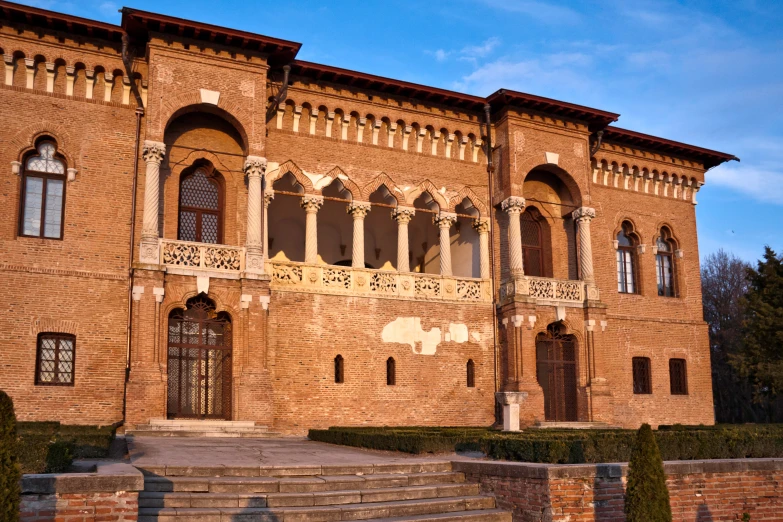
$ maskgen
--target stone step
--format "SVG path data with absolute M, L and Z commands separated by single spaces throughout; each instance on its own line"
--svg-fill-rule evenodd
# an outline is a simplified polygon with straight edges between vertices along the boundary
M 266 429 L 250 431 L 225 431 L 203 430 L 198 429 L 178 430 L 147 429 L 137 428 L 137 429 L 125 431 L 127 435 L 141 437 L 179 437 L 202 438 L 278 438 L 282 436 L 279 433 L 266 431 Z
M 201 419 L 168 419 L 154 418 L 149 420 L 148 425 L 151 426 L 208 426 L 241 427 L 247 427 L 251 428 L 256 427 L 267 427 L 258 425 L 253 421 L 236 421 Z
M 461 484 L 465 482 L 465 474 L 458 472 L 424 472 L 422 473 L 378 473 L 366 475 L 322 475 L 305 477 L 211 476 L 145 476 L 145 492 L 220 493 L 250 494 L 255 493 L 309 493 L 333 491 L 349 491 L 390 488 L 400 488 L 452 484 Z
M 618 427 L 602 422 L 565 422 L 543 421 L 530 426 L 531 429 L 615 429 Z
M 233 466 L 229 465 L 205 466 L 149 465 L 136 467 L 147 476 L 163 476 L 174 477 L 178 476 L 197 477 L 222 477 L 310 477 L 340 475 L 364 477 L 380 474 L 427 474 L 431 477 L 433 473 L 451 474 L 452 466 L 450 461 L 434 461 L 392 464 L 332 465 L 253 466 Z
M 444 484 L 425 486 L 315 492 L 251 494 L 243 493 L 153 492 L 142 492 L 139 496 L 139 508 L 183 508 L 264 507 L 303 507 L 363 503 L 368 503 L 470 496 L 479 496 L 479 484 Z
M 512 522 L 512 513 L 499 509 L 486 509 L 484 510 L 472 510 L 460 512 L 452 512 L 432 514 L 390 518 L 383 518 L 375 519 L 375 522 Z
M 267 508 L 240 507 L 212 508 L 139 508 L 139 522 L 165 521 L 178 519 L 182 520 L 195 521 L 254 520 L 265 520 L 279 522 L 329 522 L 334 521 L 405 517 L 483 510 L 492 510 L 496 507 L 494 497 L 478 496 L 465 496 L 461 497 L 366 503 L 358 503 L 310 507 L 289 507 Z
M 134 429 L 128 431 L 142 430 L 147 431 L 201 431 L 224 432 L 270 432 L 267 426 L 223 426 L 191 424 L 170 426 L 162 425 L 150 425 L 139 425 Z

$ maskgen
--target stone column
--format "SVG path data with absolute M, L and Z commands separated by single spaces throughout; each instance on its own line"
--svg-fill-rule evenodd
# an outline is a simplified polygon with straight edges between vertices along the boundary
M 479 236 L 480 262 L 480 277 L 483 279 L 490 279 L 490 262 L 488 238 L 489 225 L 489 221 L 485 219 L 476 219 L 473 224 L 474 229 L 476 230 Z
M 408 225 L 415 214 L 415 209 L 407 207 L 397 207 L 392 211 L 391 216 L 398 223 L 397 260 L 397 272 L 410 272 L 409 261 L 409 252 Z
M 13 85 L 13 80 L 15 65 L 13 55 L 6 54 L 4 55 L 5 71 L 5 85 Z
M 450 229 L 457 219 L 455 214 L 441 212 L 433 218 L 433 223 L 437 225 L 439 229 L 440 245 L 440 274 L 444 276 L 452 276 L 450 241 Z
M 248 156 L 244 165 L 244 170 L 248 178 L 247 228 L 245 270 L 249 272 L 264 273 L 264 249 L 261 225 L 262 181 L 266 166 L 266 159 L 258 156 Z
M 73 92 L 76 75 L 75 76 L 76 71 L 74 66 L 66 66 L 66 96 L 73 96 Z
M 371 209 L 370 203 L 356 201 L 347 206 L 347 213 L 353 217 L 353 231 L 352 254 L 352 267 L 357 268 L 365 268 L 365 259 L 364 254 L 365 250 L 364 239 L 364 220 L 367 214 Z
M 158 264 L 158 248 L 159 228 L 158 224 L 159 202 L 160 165 L 165 155 L 166 147 L 163 142 L 145 141 L 143 146 L 142 157 L 146 164 L 144 203 L 141 247 L 140 252 L 140 262 Z
M 523 197 L 511 196 L 503 201 L 501 204 L 502 209 L 507 213 L 509 219 L 508 234 L 508 242 L 510 270 L 512 277 L 524 276 L 523 258 L 521 240 L 520 217 L 525 205 L 525 201 Z
M 594 279 L 590 225 L 591 220 L 595 217 L 595 209 L 588 207 L 581 207 L 572 212 L 572 217 L 578 224 L 580 265 L 581 279 L 586 282 L 593 283 Z
M 270 204 L 272 199 L 274 199 L 274 191 L 270 188 L 264 189 L 264 198 L 263 221 L 263 249 L 264 259 L 267 260 L 269 259 L 268 253 L 269 249 L 268 230 L 268 208 Z
M 46 86 L 46 91 L 50 93 L 54 92 L 54 87 L 55 75 L 56 71 L 55 64 L 51 62 L 45 62 L 46 76 L 47 81 Z
M 317 262 L 318 249 L 317 248 L 317 213 L 323 204 L 323 197 L 315 195 L 306 195 L 302 197 L 301 207 L 305 210 L 306 214 L 305 255 L 305 262 L 313 264 Z

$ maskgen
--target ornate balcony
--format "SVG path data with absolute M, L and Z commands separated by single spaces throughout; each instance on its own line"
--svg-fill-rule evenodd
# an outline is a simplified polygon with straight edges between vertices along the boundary
M 469 303 L 491 303 L 490 281 L 484 279 L 452 277 L 431 274 L 405 273 L 327 265 L 270 261 L 267 265 L 267 271 L 271 276 L 272 289 L 317 293 L 403 299 L 449 301 Z
M 164 239 L 159 239 L 159 264 L 165 265 L 170 271 L 188 274 L 199 272 L 211 272 L 224 275 L 237 275 L 244 270 L 245 258 L 245 249 L 241 247 Z
M 537 277 L 523 276 L 514 280 L 505 282 L 500 288 L 500 298 L 501 302 L 514 295 L 527 296 L 536 299 L 539 304 L 547 304 L 563 306 L 581 306 L 587 298 L 596 301 L 598 297 L 597 288 L 588 285 L 584 281 L 576 280 L 565 280 Z

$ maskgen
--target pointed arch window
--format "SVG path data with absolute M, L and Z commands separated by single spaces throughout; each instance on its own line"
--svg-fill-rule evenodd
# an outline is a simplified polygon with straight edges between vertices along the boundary
M 676 297 L 675 272 L 675 263 L 674 254 L 675 248 L 671 233 L 667 227 L 663 227 L 656 242 L 656 267 L 658 295 L 666 297 Z
M 202 166 L 183 178 L 180 183 L 179 216 L 178 240 L 215 244 L 222 243 L 223 211 L 223 194 L 222 187 L 216 178 Z
M 623 293 L 637 293 L 636 274 L 636 244 L 631 225 L 627 222 L 623 222 L 620 232 L 617 235 L 617 264 L 618 286 L 618 292 Z
M 543 254 L 543 242 L 542 229 L 540 221 L 540 216 L 536 210 L 532 208 L 528 208 L 520 215 L 520 228 L 523 256 L 523 261 L 524 271 L 526 275 L 537 277 L 544 277 Z
M 23 165 L 20 221 L 19 232 L 21 236 L 45 238 L 50 239 L 62 239 L 63 234 L 66 170 L 65 163 L 58 157 L 56 145 L 53 141 L 41 141 L 37 147 L 37 153 L 27 158 Z

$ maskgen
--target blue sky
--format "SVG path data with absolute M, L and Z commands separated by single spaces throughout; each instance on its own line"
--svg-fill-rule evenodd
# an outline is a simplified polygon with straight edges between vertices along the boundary
M 302 42 L 298 58 L 483 96 L 503 87 L 621 113 L 618 126 L 730 153 L 743 159 L 711 170 L 698 197 L 699 247 L 703 256 L 722 247 L 751 262 L 761 256 L 765 243 L 783 252 L 783 2 L 743 0 L 643 1 L 450 0 L 446 2 L 351 2 L 196 0 L 159 2 L 135 0 L 128 6 Z M 94 0 L 75 2 L 41 0 L 22 3 L 119 24 L 121 2 Z

